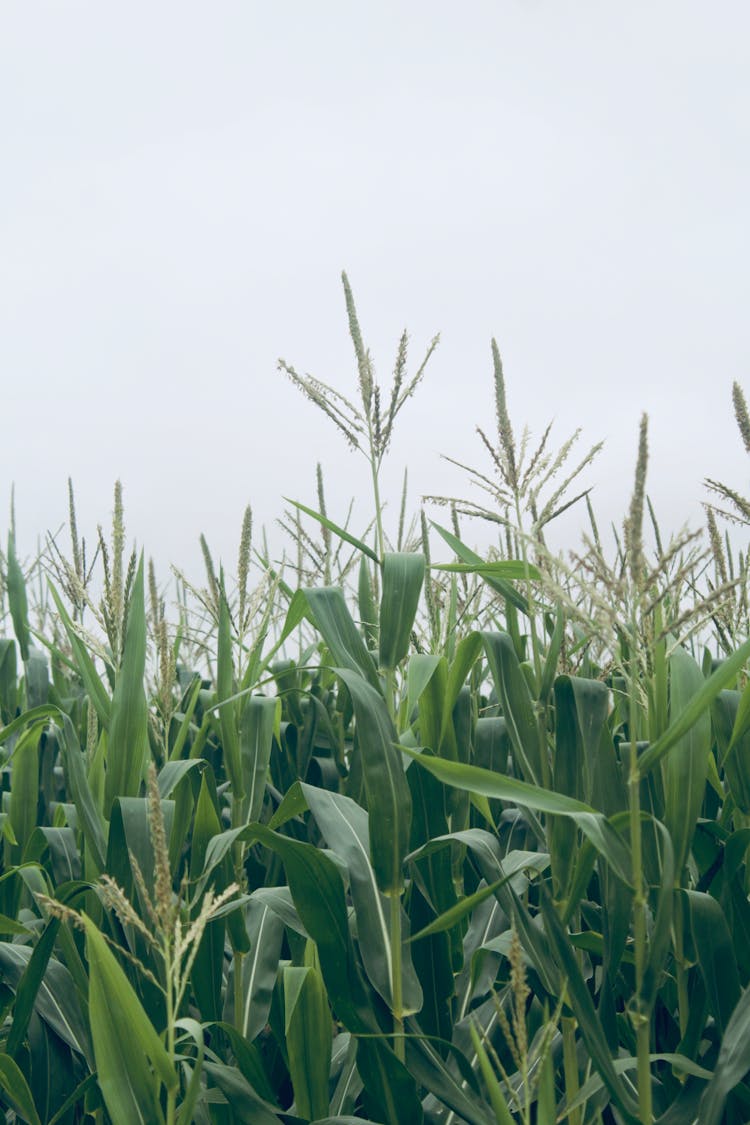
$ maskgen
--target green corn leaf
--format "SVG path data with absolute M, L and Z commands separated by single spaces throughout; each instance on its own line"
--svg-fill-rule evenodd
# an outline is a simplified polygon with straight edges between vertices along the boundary
M 321 514 L 296 501 L 284 497 L 285 501 L 312 518 L 331 531 L 339 538 L 353 546 L 376 563 L 380 562 L 376 553 L 365 543 Z
M 413 627 L 425 574 L 425 557 L 421 553 L 385 553 L 382 564 L 382 587 L 379 622 L 379 659 L 380 667 L 387 670 L 394 670 L 408 653 L 411 632 Z
M 85 913 L 82 917 L 86 932 L 90 975 L 89 1004 L 92 1038 L 99 1083 L 108 1110 L 113 1120 L 154 1125 L 163 1122 L 164 1118 L 158 1098 L 159 1081 L 169 1089 L 174 1089 L 178 1082 L 177 1074 L 159 1036 L 147 1016 L 126 976 L 94 922 Z
M 177 1118 L 176 1125 L 191 1125 L 194 1121 L 194 1111 L 201 1089 L 201 1076 L 205 1052 L 205 1039 L 201 1025 L 191 1018 L 184 1018 L 176 1021 L 175 1026 L 178 1030 L 184 1030 L 188 1032 L 196 1044 L 197 1050 L 197 1055 L 192 1067 L 192 1071 L 185 1097 L 180 1106 Z
M 35 947 L 17 986 L 13 1020 L 5 1048 L 9 1055 L 14 1056 L 23 1042 L 34 1006 L 55 942 L 60 923 L 54 918 L 46 927 Z
M 30 709 L 44 704 L 48 701 L 50 687 L 49 680 L 49 667 L 46 655 L 34 647 L 30 647 L 28 657 L 25 666 L 25 681 L 27 704 Z
M 577 1018 L 588 1054 L 613 1099 L 627 1121 L 634 1125 L 638 1122 L 638 1107 L 620 1079 L 615 1069 L 602 1027 L 598 1019 L 589 991 L 583 978 L 567 934 L 548 895 L 544 894 L 542 898 L 542 908 L 547 934 L 561 969 L 567 978 L 567 986 L 571 1005 Z
M 155 858 L 150 825 L 150 803 L 149 798 L 123 797 L 117 798 L 113 806 L 109 832 L 106 870 L 130 896 L 136 884 L 132 868 L 133 861 L 137 862 L 143 877 L 146 888 L 153 898 Z M 174 819 L 175 801 L 162 799 L 161 806 L 167 840 L 170 835 Z M 142 910 L 147 909 L 145 902 Z
M 516 915 L 517 925 L 524 940 L 524 946 L 546 990 L 554 996 L 559 986 L 559 975 L 550 955 L 546 937 L 532 922 L 527 912 L 516 909 L 515 893 L 522 896 L 529 884 L 523 869 L 527 867 L 540 871 L 549 866 L 550 858 L 547 853 L 514 851 L 503 857 L 500 843 L 495 835 L 481 829 L 469 829 L 454 832 L 444 836 L 434 838 L 407 857 L 408 861 L 417 860 L 451 844 L 466 845 L 471 852 L 481 875 L 488 884 L 499 883 L 496 894 L 507 916 Z M 509 873 L 513 876 L 507 883 L 505 878 Z
M 378 1120 L 382 1120 L 386 1125 L 402 1125 L 407 1122 L 411 1125 L 422 1125 L 424 1114 L 417 1090 L 414 1076 L 382 1040 L 361 1038 L 358 1046 L 357 1065 L 367 1093 L 375 1104 Z
M 11 773 L 10 823 L 19 848 L 24 848 L 37 824 L 37 811 L 39 799 L 39 743 L 43 728 L 41 724 L 36 724 L 22 734 L 13 750 Z
M 198 1007 L 204 1019 L 219 1019 L 221 1015 L 221 996 L 226 922 L 222 919 L 214 919 L 208 923 L 197 951 L 191 975 L 191 979 Z M 216 798 L 212 772 L 209 767 L 202 775 L 199 794 L 195 809 L 190 856 L 190 876 L 193 881 L 197 880 L 202 871 L 209 841 L 221 833 L 221 824 L 215 803 Z M 225 870 L 225 886 L 231 881 Z
M 711 750 L 711 726 L 709 709 L 707 705 L 684 735 L 673 744 L 664 765 L 665 808 L 664 821 L 672 837 L 675 856 L 675 871 L 678 881 L 688 855 L 696 823 L 703 801 L 709 757 Z M 673 720 L 687 711 L 693 701 L 700 693 L 705 683 L 700 667 L 685 650 L 677 647 L 669 660 L 670 688 L 670 716 Z
M 169 798 L 185 777 L 189 773 L 196 769 L 200 771 L 205 764 L 202 760 L 194 759 L 182 759 L 178 760 L 167 761 L 158 774 L 158 788 L 161 799 Z
M 453 906 L 411 937 L 410 941 L 415 942 L 425 939 L 431 935 L 451 929 L 463 918 L 472 913 L 476 907 L 486 899 L 492 896 L 511 879 L 512 875 L 507 876 L 481 888 L 472 894 L 463 898 Z
M 26 926 L 4 914 L 0 914 L 0 935 L 6 936 L 15 934 L 29 936 L 33 933 Z
M 59 708 L 53 705 L 47 704 L 28 710 L 24 711 L 0 730 L 0 744 L 4 743 L 21 731 L 35 723 L 50 719 L 59 719 L 61 713 Z
M 233 969 L 227 988 L 227 1001 L 224 1014 L 225 1021 L 239 1028 L 246 1040 L 252 1042 L 268 1023 L 274 986 L 278 975 L 284 928 L 281 918 L 265 903 L 252 897 L 245 907 L 245 922 L 251 949 L 242 959 L 242 986 L 241 990 L 242 1010 L 238 1018 L 234 1010 Z
M 81 996 L 68 969 L 60 962 L 50 955 L 55 936 L 59 934 L 62 944 L 65 931 L 61 931 L 58 924 L 50 922 L 35 947 L 6 942 L 0 943 L 0 963 L 5 983 L 16 992 L 16 1006 L 7 1048 L 8 1053 L 14 1053 L 26 1033 L 28 1018 L 32 1010 L 42 1019 L 63 1042 L 92 1062 L 90 1040 L 82 1011 Z
M 370 997 L 357 962 L 350 933 L 342 877 L 333 861 L 315 846 L 289 838 L 262 825 L 252 824 L 247 827 L 222 833 L 211 840 L 206 850 L 204 870 L 198 886 L 199 892 L 236 841 L 240 840 L 250 843 L 258 841 L 278 854 L 283 862 L 292 899 L 306 932 L 316 942 L 327 990 L 335 1011 L 351 1032 L 365 1034 L 379 1031 Z M 281 888 L 267 888 L 275 897 Z M 256 892 L 254 897 L 271 902 Z
M 31 1125 L 42 1125 L 32 1095 L 25 1077 L 15 1061 L 8 1055 L 0 1054 L 0 1088 L 8 1102 L 22 1120 Z
M 665 1062 L 676 1070 L 687 1075 L 706 1081 L 712 1077 L 712 1072 L 699 1065 L 685 1055 L 677 1053 L 654 1053 L 649 1056 L 651 1063 Z M 558 1120 L 567 1119 L 567 1115 L 580 1107 L 584 1106 L 604 1088 L 605 1084 L 599 1074 L 593 1073 L 580 1088 L 576 1096 L 562 1106 L 558 1114 Z M 612 1060 L 616 1074 L 623 1074 L 637 1070 L 638 1061 L 636 1056 L 627 1056 Z M 673 1116 L 670 1108 L 667 1120 L 677 1125 L 704 1125 L 704 1117 L 697 1117 L 694 1110 L 688 1115 Z
M 227 775 L 231 783 L 233 800 L 240 805 L 245 795 L 236 709 L 233 700 L 235 692 L 234 672 L 232 652 L 231 620 L 228 602 L 222 585 L 220 597 L 216 683 L 216 702 L 219 707 L 219 716 L 224 764 Z
M 455 563 L 431 564 L 431 569 L 449 572 L 462 573 L 474 573 L 486 578 L 516 580 L 529 578 L 533 580 L 538 580 L 542 577 L 537 567 L 530 564 L 525 564 L 521 561 L 516 560 L 484 561 L 476 563 Z
M 286 1046 L 289 1069 L 295 1096 L 295 1111 L 309 1121 L 324 1116 L 329 1112 L 328 1086 L 331 1060 L 332 1038 L 332 1019 L 322 978 L 316 968 L 290 966 L 283 970 Z
M 98 872 L 105 871 L 106 841 L 103 821 L 89 785 L 83 763 L 83 757 L 74 728 L 69 716 L 61 714 L 62 723 L 61 752 L 69 798 L 74 802 L 80 826 L 93 862 Z
M 298 590 L 292 595 L 290 591 L 290 600 L 284 624 L 277 645 L 271 650 L 273 654 L 298 627 L 308 614 L 309 610 L 304 590 Z M 269 658 L 267 656 L 266 664 Z
M 703 1125 L 722 1125 L 724 1106 L 728 1095 L 745 1076 L 750 1068 L 750 988 L 746 988 L 738 1001 L 726 1026 L 713 1075 L 703 1095 L 697 1120 Z
M 461 639 L 456 647 L 455 654 L 449 668 L 443 706 L 443 713 L 441 727 L 441 741 L 446 735 L 448 729 L 452 722 L 453 711 L 470 672 L 479 657 L 483 645 L 481 632 L 473 631 Z
M 455 1061 L 462 1069 L 463 1081 L 457 1079 L 433 1044 L 422 1035 L 418 1026 L 407 1020 L 407 1027 L 410 1033 L 406 1041 L 406 1060 L 409 1071 L 422 1086 L 469 1125 L 496 1125 L 491 1109 L 475 1092 L 476 1080 L 469 1065 L 459 1051 L 454 1050 Z
M 413 713 L 426 689 L 441 663 L 445 663 L 444 658 L 438 655 L 428 654 L 415 654 L 410 657 L 407 670 L 407 694 L 409 714 Z M 433 748 L 437 750 L 436 739 Z M 428 740 L 427 745 L 433 745 Z
M 470 1020 L 469 1027 L 473 1046 L 477 1057 L 484 1082 L 489 1095 L 489 1100 L 494 1112 L 497 1125 L 514 1125 L 512 1116 L 506 1100 L 503 1094 L 501 1084 L 493 1068 L 486 1050 L 474 1022 Z
M 242 819 L 246 822 L 259 820 L 263 804 L 274 734 L 280 718 L 281 707 L 279 699 L 251 694 L 246 700 L 240 722 L 240 756 L 244 781 L 245 799 Z
M 724 912 L 718 901 L 707 894 L 695 891 L 682 891 L 688 903 L 692 937 L 700 968 L 705 984 L 710 1009 L 721 1032 L 725 1035 L 733 1012 L 740 999 L 741 993 L 740 981 L 731 934 Z
M 368 649 L 374 649 L 377 645 L 378 632 L 377 627 L 378 616 L 375 604 L 370 574 L 365 556 L 360 559 L 358 578 L 358 610 L 364 639 Z
M 453 1028 L 452 998 L 455 991 L 455 983 L 452 961 L 452 940 L 458 944 L 459 930 L 452 934 L 444 933 L 435 934 L 408 948 L 422 992 L 422 1002 L 419 1012 L 419 1022 L 425 1034 L 447 1042 L 451 1039 Z M 410 930 L 422 930 L 429 924 L 435 912 L 416 880 L 411 886 L 408 906 Z
M 408 848 L 411 823 L 411 795 L 404 771 L 402 757 L 395 743 L 395 732 L 382 696 L 359 676 L 346 669 L 335 670 L 347 688 L 353 703 L 357 727 L 357 736 L 361 752 L 368 806 L 371 863 L 380 889 L 384 894 L 399 894 L 403 887 L 403 861 Z
M 19 645 L 22 660 L 26 662 L 29 655 L 30 633 L 28 619 L 28 606 L 25 580 L 15 552 L 15 546 L 13 534 L 9 531 L 6 563 L 7 569 L 6 580 L 9 606 L 15 634 Z
M 180 719 L 180 726 L 169 756 L 170 762 L 176 761 L 180 759 L 190 731 L 193 718 L 202 688 L 202 683 L 200 677 L 196 676 L 194 684 L 190 692 L 185 710 Z
M 234 1026 L 224 1022 L 220 1022 L 215 1025 L 227 1038 L 231 1046 L 238 1067 L 242 1075 L 258 1094 L 270 1104 L 274 1103 L 276 1099 L 272 1088 L 264 1068 L 261 1054 L 254 1044 L 248 1041 Z
M 49 587 L 58 615 L 64 626 L 69 644 L 71 648 L 77 670 L 87 694 L 95 709 L 100 722 L 106 731 L 109 727 L 111 712 L 111 703 L 110 698 L 96 670 L 94 663 L 84 643 L 78 634 L 55 587 L 50 582 Z
M 541 759 L 540 731 L 528 685 L 516 653 L 512 638 L 506 633 L 483 633 L 482 637 L 488 661 L 517 763 L 526 780 L 536 785 L 542 784 L 542 779 L 548 775 L 548 767 Z
M 558 663 L 565 631 L 565 618 L 562 607 L 558 605 L 555 615 L 555 621 L 543 667 L 539 693 L 540 702 L 546 703 L 550 695 L 556 676 Z
M 369 818 L 367 812 L 349 798 L 302 783 L 301 788 L 308 806 L 329 846 L 345 863 L 349 876 L 351 893 L 358 924 L 359 947 L 365 969 L 372 984 L 393 1011 L 390 925 L 390 903 L 380 890 L 369 857 Z M 402 915 L 402 985 L 404 1014 L 412 1014 L 422 1008 L 422 991 L 415 973 L 408 947 L 408 920 Z
M 555 1082 L 555 1066 L 550 1042 L 542 1060 L 537 1095 L 537 1104 L 536 1125 L 556 1125 L 557 1119 L 557 1108 Z M 545 1005 L 545 1020 L 549 1020 L 549 1014 Z
M 123 657 L 116 678 L 112 704 L 107 749 L 107 767 L 105 785 L 105 815 L 109 815 L 114 799 L 119 796 L 136 796 L 141 785 L 148 748 L 148 728 L 147 705 L 144 683 L 146 652 L 146 621 L 144 597 L 143 557 L 141 556 L 133 587 L 128 613 Z
M 231 1109 L 231 1120 L 242 1125 L 282 1125 L 282 1118 L 274 1111 L 274 1107 L 267 1102 L 257 1093 L 239 1070 L 235 1067 L 206 1061 L 203 1068 L 227 1100 Z
M 641 993 L 641 1005 L 643 1011 L 650 1012 L 657 999 L 661 977 L 670 947 L 675 897 L 674 889 L 676 873 L 671 837 L 664 825 L 651 818 L 660 847 L 661 866 L 656 913 L 649 937 L 648 952 Z M 642 819 L 647 820 L 646 815 L 642 813 Z
M 735 720 L 731 736 L 730 748 L 740 741 L 750 729 L 750 681 L 745 686 L 741 693 L 739 693 L 738 706 L 736 711 Z
M 646 749 L 639 757 L 639 772 L 643 778 L 696 723 L 711 705 L 720 692 L 732 684 L 750 657 L 750 640 L 748 640 L 729 657 L 723 661 L 691 699 L 689 705 L 673 719 L 665 733 Z
M 724 690 L 718 694 L 712 705 L 711 714 L 719 751 L 721 764 L 733 798 L 739 809 L 746 815 L 750 814 L 750 730 L 743 728 L 744 724 L 740 719 L 740 706 L 747 693 L 747 687 L 744 694 L 733 690 Z
M 90 1074 L 79 1083 L 65 1101 L 58 1107 L 52 1117 L 49 1118 L 47 1125 L 56 1125 L 65 1120 L 66 1115 L 80 1102 L 82 1102 L 88 1093 L 96 1088 L 97 1076 L 95 1072 Z
M 603 816 L 582 802 L 488 770 L 458 762 L 445 761 L 401 745 L 400 749 L 445 784 L 488 797 L 501 799 L 535 811 L 570 817 L 604 857 L 621 880 L 630 886 L 632 878 L 629 852 L 623 839 Z
M 16 711 L 18 700 L 18 684 L 16 648 L 15 642 L 10 638 L 0 638 L 0 713 L 4 719 L 9 719 Z
M 479 555 L 468 547 L 455 535 L 431 520 L 431 525 L 461 560 L 465 563 L 481 567 L 484 562 Z M 485 575 L 484 578 L 488 585 L 495 590 L 508 602 L 523 613 L 527 613 L 528 606 L 526 598 L 518 592 L 510 582 L 502 578 Z
M 335 664 L 361 675 L 376 691 L 380 692 L 380 682 L 375 665 L 347 608 L 342 591 L 337 588 L 326 587 L 315 589 L 308 589 L 304 592 L 313 621 L 331 653 Z

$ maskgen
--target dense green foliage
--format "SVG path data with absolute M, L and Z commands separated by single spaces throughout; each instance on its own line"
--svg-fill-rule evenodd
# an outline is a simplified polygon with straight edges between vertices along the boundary
M 41 560 L 19 563 L 13 528 L 2 564 L 2 606 L 8 628 L 0 643 L 1 869 L 0 880 L 0 1087 L 7 1120 L 54 1123 L 365 1122 L 460 1125 L 644 1122 L 738 1124 L 750 1119 L 750 869 L 750 701 L 745 560 L 719 532 L 723 512 L 707 506 L 708 548 L 688 533 L 665 545 L 651 513 L 654 548 L 645 545 L 647 426 L 642 425 L 632 504 L 608 562 L 595 522 L 580 554 L 567 563 L 547 550 L 544 532 L 596 450 L 569 471 L 570 441 L 556 454 L 513 438 L 499 356 L 494 348 L 497 433 L 489 475 L 468 470 L 489 496 L 488 506 L 449 500 L 451 530 L 426 520 L 387 537 L 378 480 L 395 418 L 424 374 L 406 379 L 407 341 L 402 337 L 388 407 L 381 400 L 347 283 L 347 304 L 358 369 L 360 406 L 283 366 L 372 466 L 374 521 L 359 536 L 328 518 L 320 472 L 316 506 L 293 505 L 284 518 L 297 558 L 281 567 L 253 546 L 249 511 L 243 523 L 236 581 L 217 570 L 205 541 L 206 589 L 178 580 L 178 613 L 172 621 L 152 568 L 126 554 L 121 492 L 116 490 L 113 534 L 91 566 L 78 534 L 71 488 L 70 559 L 53 540 Z M 461 521 L 473 515 L 496 522 L 500 544 L 483 559 L 466 546 Z M 741 495 L 710 481 L 736 520 L 748 518 Z M 742 393 L 735 387 L 735 411 L 746 446 L 750 435 Z

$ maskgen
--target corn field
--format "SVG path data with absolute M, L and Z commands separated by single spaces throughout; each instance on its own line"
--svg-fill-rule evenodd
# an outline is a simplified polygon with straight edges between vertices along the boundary
M 397 419 L 419 389 L 438 338 L 412 368 L 406 334 L 399 341 L 391 388 L 378 385 L 346 276 L 343 280 L 356 373 L 350 398 L 281 360 L 279 367 L 372 471 L 371 516 L 363 527 L 329 515 L 320 467 L 314 495 L 288 504 L 279 521 L 286 548 L 278 559 L 244 512 L 236 567 L 224 569 L 201 536 L 206 581 L 200 587 L 177 570 L 165 579 L 127 540 L 122 489 L 116 485 L 112 528 L 92 546 L 79 536 L 73 484 L 67 528 L 27 559 L 17 543 L 14 513 L 0 564 L 0 749 L 2 864 L 0 871 L 0 1097 L 7 1122 L 178 1125 L 381 1122 L 385 1125 L 620 1125 L 742 1125 L 750 1119 L 750 724 L 748 572 L 742 537 L 750 522 L 750 499 L 729 485 L 706 479 L 705 528 L 666 538 L 648 499 L 648 419 L 634 438 L 632 501 L 620 528 L 601 534 L 585 483 L 599 447 L 578 454 L 578 433 L 554 448 L 550 427 L 535 442 L 511 424 L 499 350 L 490 351 L 495 428 L 478 431 L 486 469 L 455 465 L 473 497 L 424 497 L 413 520 L 406 489 L 393 527 L 381 495 L 381 474 Z M 567 559 L 547 546 L 547 528 L 569 506 L 578 505 L 590 529 Z M 750 417 L 737 384 L 732 399 L 740 446 L 750 453 Z M 495 546 L 481 556 L 469 546 L 478 520 L 493 527 Z

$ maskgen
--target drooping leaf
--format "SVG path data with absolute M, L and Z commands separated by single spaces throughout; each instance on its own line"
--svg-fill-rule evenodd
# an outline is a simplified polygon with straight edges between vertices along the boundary
M 385 553 L 382 563 L 382 587 L 379 624 L 379 656 L 380 668 L 393 671 L 407 655 L 412 630 L 425 574 L 425 557 L 420 553 Z
M 629 885 L 631 878 L 629 854 L 624 841 L 604 817 L 582 802 L 509 777 L 493 773 L 488 770 L 458 762 L 445 761 L 401 745 L 401 750 L 447 785 L 460 787 L 487 797 L 498 798 L 537 811 L 571 817 L 596 848 L 606 859 L 621 880 Z
M 89 1009 L 93 1045 L 100 1087 L 112 1120 L 155 1125 L 165 1120 L 158 1097 L 159 1081 L 172 1090 L 177 1084 L 177 1074 L 158 1034 L 148 1018 L 124 972 L 93 921 L 84 914 L 83 919 L 86 932 L 90 974 Z M 117 1020 L 112 1019 L 113 1011 L 117 1013 Z
M 374 987 L 393 1010 L 391 937 L 389 927 L 390 903 L 379 889 L 369 857 L 369 814 L 349 798 L 304 784 L 301 788 L 310 809 L 329 846 L 345 863 L 349 874 L 351 893 L 358 924 L 358 940 L 364 966 Z M 402 998 L 405 1014 L 420 1011 L 422 1003 L 421 989 L 413 967 L 407 942 L 408 922 L 404 915 L 402 919 Z
M 4 1096 L 21 1119 L 32 1125 L 42 1125 L 32 1095 L 25 1077 L 15 1061 L 10 1056 L 0 1053 L 0 1088 Z
M 298 1114 L 309 1120 L 325 1116 L 329 1110 L 328 1084 L 331 1060 L 332 1036 L 332 1021 L 325 988 L 319 972 L 312 966 L 287 966 L 283 972 L 286 1049 L 295 1097 L 295 1107 Z
M 383 699 L 363 678 L 347 669 L 338 668 L 336 673 L 344 683 L 351 697 L 357 725 L 357 736 L 361 752 L 368 806 L 371 863 L 381 891 L 385 894 L 399 894 L 403 887 L 403 861 L 408 849 L 411 818 L 411 796 L 405 776 L 402 755 L 396 747 L 394 728 Z
M 372 658 L 349 612 L 341 590 L 333 587 L 304 590 L 305 597 L 314 622 L 332 655 L 335 664 L 361 676 L 375 691 L 380 692 L 380 681 Z

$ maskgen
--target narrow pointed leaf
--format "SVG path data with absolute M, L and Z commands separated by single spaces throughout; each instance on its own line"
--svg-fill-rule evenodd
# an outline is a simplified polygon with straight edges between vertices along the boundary
M 711 729 L 710 712 L 707 705 L 687 732 L 673 744 L 664 764 L 665 808 L 664 821 L 672 837 L 675 856 L 675 869 L 678 880 L 688 856 L 696 823 L 704 797 L 709 755 L 711 751 Z M 670 688 L 670 718 L 674 719 L 687 711 L 691 703 L 700 693 L 705 681 L 700 668 L 692 657 L 682 648 L 676 648 L 669 660 Z
M 82 915 L 86 931 L 90 973 L 89 1009 L 92 1037 L 100 1087 L 112 1120 L 155 1125 L 164 1120 L 158 1097 L 159 1080 L 171 1089 L 177 1085 L 177 1075 L 161 1040 L 147 1016 L 125 974 L 93 921 Z M 112 1019 L 113 1011 L 117 1013 L 117 1020 Z
M 105 786 L 105 815 L 109 813 L 116 796 L 136 796 L 141 785 L 148 748 L 148 727 L 147 704 L 144 682 L 146 653 L 146 622 L 144 596 L 143 558 L 141 557 L 133 587 L 128 613 L 123 658 L 115 680 L 107 748 L 107 768 Z
M 313 509 L 307 507 L 299 502 L 283 497 L 286 501 L 304 513 L 317 521 L 344 541 L 353 546 L 376 563 L 380 563 L 377 554 L 365 543 L 346 530 Z
M 453 534 L 433 521 L 430 521 L 432 526 L 461 560 L 468 564 L 482 566 L 484 560 L 457 537 Z M 485 575 L 484 580 L 505 599 L 523 613 L 527 613 L 527 599 L 519 593 L 511 583 L 502 578 Z
M 33 1097 L 23 1073 L 13 1059 L 8 1055 L 0 1054 L 0 1086 L 6 1099 L 21 1119 L 31 1125 L 42 1125 L 36 1109 Z

